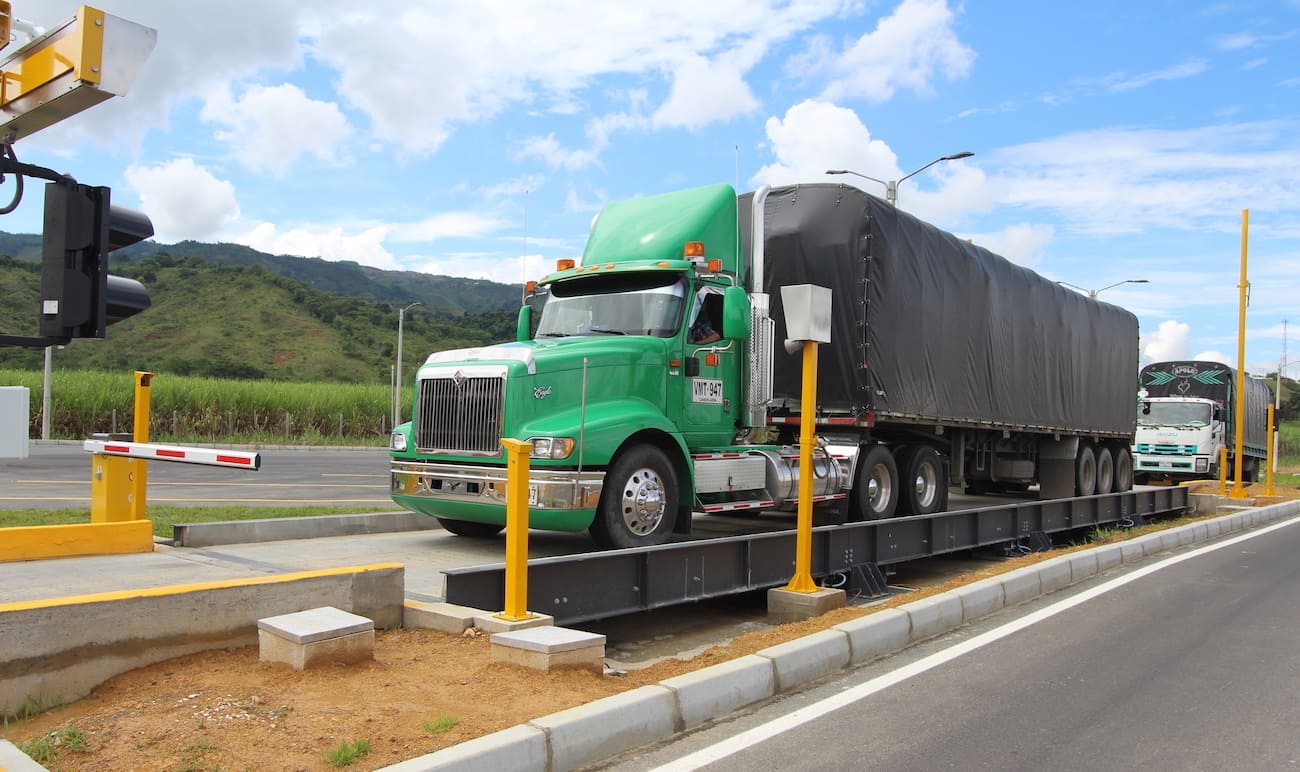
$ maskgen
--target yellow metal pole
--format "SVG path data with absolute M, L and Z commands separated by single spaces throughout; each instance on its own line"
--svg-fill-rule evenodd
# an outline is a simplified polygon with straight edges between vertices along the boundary
M 1275 495 L 1275 491 L 1273 481 L 1273 474 L 1275 425 L 1275 407 L 1272 403 L 1267 406 L 1268 428 L 1267 440 L 1268 438 L 1266 465 L 1266 470 L 1265 474 L 1266 480 L 1264 492 L 1264 496 L 1271 496 Z
M 149 443 L 151 410 L 150 401 L 150 385 L 154 373 L 135 371 L 133 441 L 139 443 Z M 130 519 L 136 520 L 147 519 L 146 507 L 148 468 L 146 459 L 130 459 L 133 467 L 131 477 Z
M 1248 210 L 1243 209 L 1239 292 L 1239 319 L 1237 375 L 1234 398 L 1236 430 L 1235 434 L 1234 487 L 1229 495 L 1230 499 L 1246 499 L 1246 492 L 1242 481 L 1244 453 L 1243 445 L 1246 395 L 1245 386 L 1245 339 L 1246 309 L 1248 292 L 1247 265 Z
M 527 611 L 527 570 L 528 548 L 527 541 L 529 510 L 529 456 L 532 446 L 529 442 L 504 437 L 501 441 L 507 452 L 507 470 L 506 497 L 507 506 L 506 529 L 505 594 L 504 611 L 496 617 L 509 621 L 522 621 L 536 616 Z
M 795 572 L 786 589 L 793 592 L 812 593 L 818 589 L 811 575 L 813 470 L 812 453 L 816 442 L 815 431 L 817 364 L 817 342 L 804 340 L 801 405 L 801 421 L 799 481 L 799 498 L 797 514 L 796 565 Z
M 1227 494 L 1226 482 L 1227 478 L 1227 447 L 1219 447 L 1219 461 L 1218 466 L 1219 486 L 1218 495 L 1223 496 Z

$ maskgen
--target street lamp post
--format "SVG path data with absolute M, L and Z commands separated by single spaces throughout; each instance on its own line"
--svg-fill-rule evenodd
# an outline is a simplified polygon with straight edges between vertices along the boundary
M 1091 299 L 1096 299 L 1099 293 L 1108 289 L 1125 284 L 1145 284 L 1150 282 L 1146 279 L 1127 279 L 1096 289 L 1089 289 L 1064 281 L 1056 281 L 1057 284 L 1087 293 Z
M 886 186 L 886 198 L 890 204 L 896 206 L 898 186 L 903 181 L 940 162 L 971 157 L 975 153 L 968 151 L 964 151 L 938 158 L 896 180 L 883 180 L 850 170 L 843 169 L 835 170 L 827 170 L 825 174 L 850 174 L 880 183 Z
M 396 367 L 394 381 L 393 406 L 393 429 L 397 426 L 401 419 L 400 402 L 400 397 L 402 385 L 403 345 L 403 328 L 405 311 L 422 304 L 417 301 L 399 309 L 399 316 L 397 332 L 396 361 Z

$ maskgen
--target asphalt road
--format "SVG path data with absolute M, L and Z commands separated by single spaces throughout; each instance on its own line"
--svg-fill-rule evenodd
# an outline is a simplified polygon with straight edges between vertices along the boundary
M 779 699 L 745 716 L 698 731 L 664 747 L 629 757 L 609 769 L 812 770 L 846 769 L 1159 770 L 1296 769 L 1300 764 L 1300 562 L 1300 517 L 1263 529 L 1107 575 L 1005 612 L 806 691 Z
M 148 502 L 153 504 L 225 506 L 286 506 L 312 504 L 397 509 L 389 497 L 389 456 L 384 448 L 360 449 L 262 449 L 260 471 L 157 461 L 149 461 Z M 91 456 L 79 443 L 67 442 L 52 443 L 33 443 L 28 459 L 0 459 L 0 510 L 30 508 L 51 509 L 89 507 L 91 492 Z

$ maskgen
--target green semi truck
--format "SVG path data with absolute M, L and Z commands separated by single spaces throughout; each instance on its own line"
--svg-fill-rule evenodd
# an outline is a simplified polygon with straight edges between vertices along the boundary
M 560 261 L 521 308 L 515 342 L 431 354 L 417 372 L 411 422 L 395 427 L 391 444 L 392 498 L 406 508 L 436 517 L 447 530 L 463 536 L 493 536 L 505 526 L 506 465 L 502 437 L 530 442 L 529 526 L 540 529 L 583 531 L 607 548 L 654 545 L 691 530 L 694 515 L 796 508 L 800 475 L 798 432 L 803 410 L 815 410 L 818 444 L 810 472 L 818 510 L 854 521 L 944 511 L 951 484 L 973 493 L 1037 487 L 1045 499 L 1130 489 L 1135 406 L 1130 385 L 1138 362 L 1136 318 L 1125 310 L 1080 295 L 850 186 L 823 183 L 737 193 L 725 184 L 612 203 L 595 218 L 581 261 Z M 801 398 L 801 356 L 786 353 L 781 287 L 806 283 L 831 289 L 831 340 L 819 348 L 815 407 Z

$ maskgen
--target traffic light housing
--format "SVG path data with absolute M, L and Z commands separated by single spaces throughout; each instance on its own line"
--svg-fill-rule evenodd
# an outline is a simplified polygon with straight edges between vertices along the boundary
M 111 188 L 82 185 L 69 180 L 46 184 L 42 250 L 40 335 L 53 339 L 104 338 L 107 326 L 145 310 L 151 303 L 147 290 L 137 280 L 108 275 L 108 257 L 110 252 L 151 237 L 154 232 L 151 221 L 143 213 L 111 205 Z

